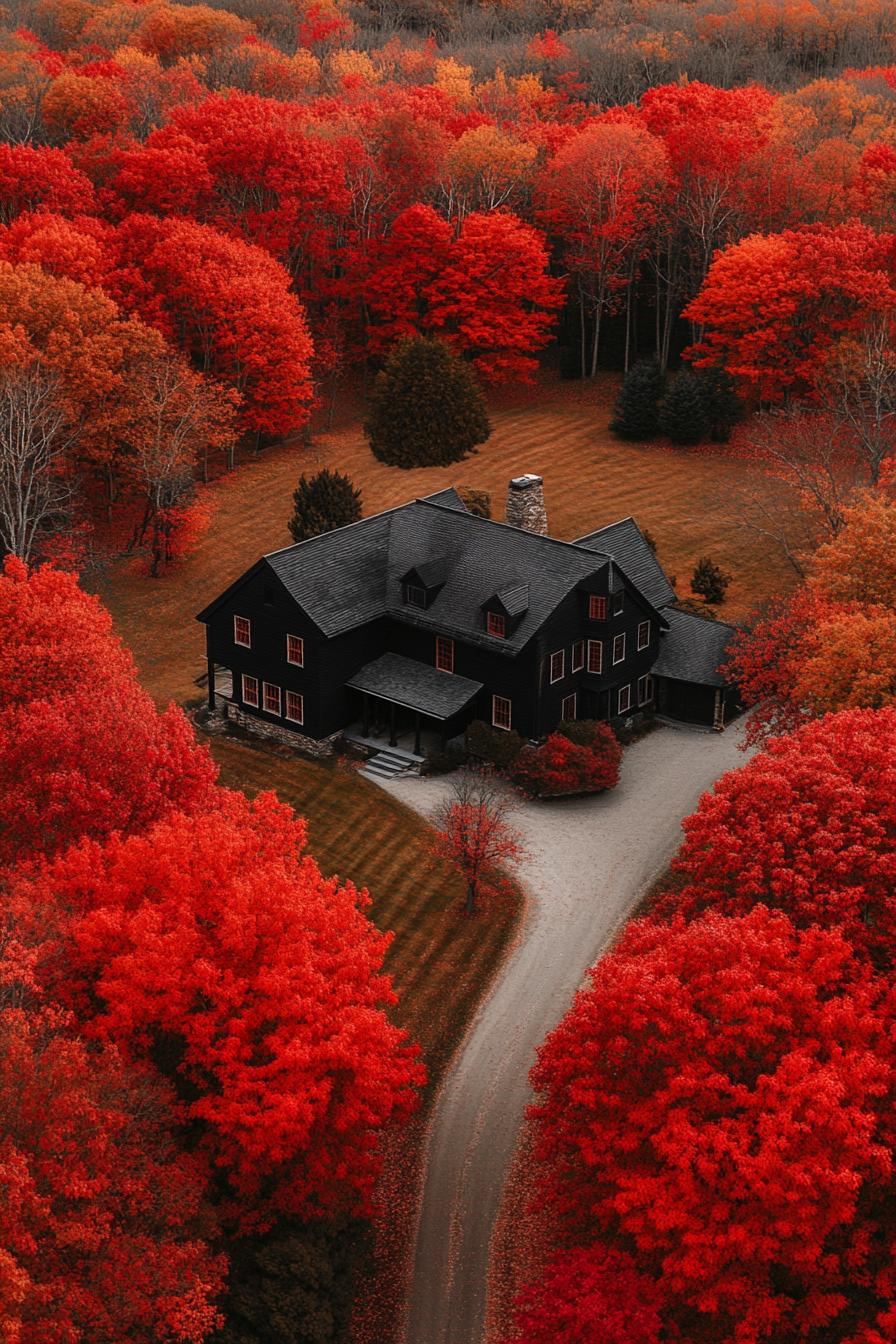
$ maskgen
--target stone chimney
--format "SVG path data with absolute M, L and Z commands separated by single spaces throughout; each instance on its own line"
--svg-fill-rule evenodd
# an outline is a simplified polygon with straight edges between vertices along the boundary
M 508 524 L 544 535 L 547 534 L 547 519 L 543 489 L 543 477 L 533 474 L 526 474 L 512 479 L 509 483 L 506 507 L 505 520 Z

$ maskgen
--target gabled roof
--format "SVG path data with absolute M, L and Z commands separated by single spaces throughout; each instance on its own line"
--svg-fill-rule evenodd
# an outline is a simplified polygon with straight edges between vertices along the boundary
M 565 542 L 469 513 L 454 490 L 448 489 L 268 554 L 198 616 L 203 621 L 260 567 L 267 569 L 325 635 L 334 636 L 385 615 L 408 623 L 485 645 L 497 653 L 511 655 L 523 647 L 569 593 L 587 581 L 605 577 L 615 587 L 629 581 L 641 593 L 638 581 L 594 545 Z M 425 610 L 404 603 L 401 584 L 411 572 L 439 580 L 437 590 Z M 516 624 L 502 641 L 487 635 L 483 626 L 482 607 L 497 596 Z M 652 603 L 661 624 L 665 619 L 657 604 Z
M 610 555 L 626 575 L 652 605 L 659 608 L 675 600 L 675 593 L 650 546 L 632 517 L 628 517 L 578 539 L 575 544 L 591 550 Z
M 668 631 L 661 638 L 659 656 L 652 670 L 654 675 L 707 686 L 724 687 L 729 681 L 717 671 L 725 662 L 733 639 L 738 632 L 736 627 L 725 623 L 706 619 L 690 613 L 667 607 L 663 613 L 668 623 Z

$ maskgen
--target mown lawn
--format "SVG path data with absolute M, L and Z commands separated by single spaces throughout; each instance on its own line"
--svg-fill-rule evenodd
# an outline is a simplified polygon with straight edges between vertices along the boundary
M 328 466 L 347 471 L 362 491 L 365 513 L 372 513 L 459 482 L 491 492 L 495 516 L 501 517 L 508 478 L 529 470 L 544 475 L 550 531 L 564 540 L 631 514 L 654 535 L 666 570 L 677 577 L 684 596 L 695 560 L 708 553 L 735 577 L 721 615 L 736 619 L 791 579 L 783 563 L 763 540 L 733 525 L 721 505 L 736 483 L 751 475 L 752 468 L 721 453 L 621 443 L 607 429 L 617 380 L 609 376 L 597 388 L 549 379 L 529 391 L 516 390 L 492 409 L 492 437 L 474 457 L 453 467 L 403 470 L 378 463 L 371 455 L 360 428 L 360 412 L 348 403 L 343 422 L 330 432 L 315 433 L 312 449 L 286 445 L 265 452 L 207 488 L 214 511 L 212 525 L 195 553 L 175 572 L 155 581 L 116 569 L 99 587 L 133 651 L 144 683 L 160 702 L 197 696 L 195 679 L 205 671 L 203 632 L 194 614 L 263 553 L 290 543 L 286 523 L 292 507 L 291 495 L 300 474 Z
M 221 772 L 221 782 L 250 796 L 271 788 L 308 821 L 308 849 L 326 875 L 338 875 L 368 889 L 373 903 L 368 912 L 379 928 L 396 933 L 385 962 L 399 995 L 394 1017 L 422 1046 L 432 1084 L 436 1081 L 511 938 L 519 903 L 507 898 L 470 920 L 462 914 L 463 889 L 456 873 L 446 865 L 430 862 L 428 827 L 422 819 L 346 765 L 322 765 L 230 737 L 213 737 L 209 742 Z

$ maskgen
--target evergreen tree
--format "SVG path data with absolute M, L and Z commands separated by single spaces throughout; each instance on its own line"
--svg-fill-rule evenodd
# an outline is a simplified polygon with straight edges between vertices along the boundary
M 489 437 L 490 429 L 484 398 L 470 366 L 441 341 L 433 338 L 413 337 L 398 342 L 374 382 L 365 427 L 373 455 L 385 463 L 405 468 L 448 464 L 461 460 Z
M 659 404 L 663 396 L 665 382 L 664 375 L 655 359 L 637 361 L 625 376 L 610 426 L 611 430 L 620 437 L 632 441 L 644 441 L 656 435 L 659 427 Z
M 361 516 L 361 495 L 347 475 L 325 469 L 310 478 L 303 474 L 293 495 L 294 513 L 287 526 L 295 542 L 299 542 L 357 521 Z
M 724 443 L 729 440 L 732 427 L 743 418 L 743 405 L 736 392 L 734 380 L 725 368 L 711 367 L 695 371 L 702 384 L 710 422 L 710 437 L 713 442 Z
M 691 581 L 691 592 L 703 597 L 707 603 L 720 603 L 724 601 L 726 592 L 731 581 L 731 576 L 727 574 L 709 556 L 704 556 L 698 562 L 694 569 Z
M 678 372 L 659 407 L 659 425 L 661 432 L 670 438 L 673 443 L 680 445 L 694 445 L 703 441 L 709 434 L 712 427 L 711 408 L 707 394 L 708 390 L 699 372 L 686 367 Z

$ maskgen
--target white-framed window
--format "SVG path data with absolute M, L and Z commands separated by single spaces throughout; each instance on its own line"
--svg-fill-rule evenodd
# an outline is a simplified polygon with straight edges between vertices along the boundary
M 589 597 L 589 618 L 592 620 L 602 620 L 606 619 L 607 600 L 605 596 L 591 594 Z
M 648 647 L 650 642 L 651 634 L 651 624 L 649 620 L 639 623 L 637 633 L 637 647 L 639 651 Z
M 250 619 L 243 616 L 235 615 L 233 619 L 234 639 L 235 644 L 245 647 L 251 647 L 251 624 Z
M 572 647 L 571 660 L 571 668 L 573 673 L 583 669 L 585 661 L 585 643 L 582 639 L 574 643 Z
M 450 638 L 438 636 L 436 640 L 435 663 L 437 670 L 453 673 L 455 662 L 455 654 L 454 641 Z
M 622 613 L 624 608 L 624 590 L 620 590 L 613 595 L 613 605 L 612 609 L 614 615 L 618 615 Z
M 618 694 L 618 714 L 626 713 L 631 707 L 631 686 L 627 685 L 620 688 Z
M 259 707 L 259 683 L 257 678 L 244 674 L 242 676 L 242 699 L 244 704 L 255 707 Z
M 266 712 L 279 716 L 281 713 L 281 688 L 276 685 L 265 682 L 263 684 L 263 707 Z
M 565 650 L 560 650 L 550 654 L 550 683 L 552 684 L 564 678 L 565 673 Z
M 603 642 L 596 640 L 588 640 L 587 653 L 587 669 L 590 674 L 600 675 L 602 671 L 603 647 Z
M 626 637 L 624 632 L 615 636 L 613 642 L 613 664 L 615 665 L 623 661 L 625 657 Z
M 574 693 L 563 699 L 561 706 L 561 720 L 566 721 L 576 720 L 577 715 L 577 695 Z
M 645 674 L 638 679 L 638 704 L 643 705 L 653 700 L 654 694 L 653 677 L 649 674 Z
M 287 634 L 287 662 L 300 667 L 304 667 L 304 638 L 295 635 Z
M 492 636 L 502 638 L 506 637 L 506 623 L 504 615 L 500 613 L 487 612 L 487 633 Z
M 304 700 L 302 694 L 292 691 L 287 690 L 285 694 L 286 708 L 285 717 L 289 720 L 301 724 L 304 722 Z
M 512 721 L 512 704 L 509 698 L 493 695 L 492 700 L 492 725 L 497 728 L 510 730 Z

